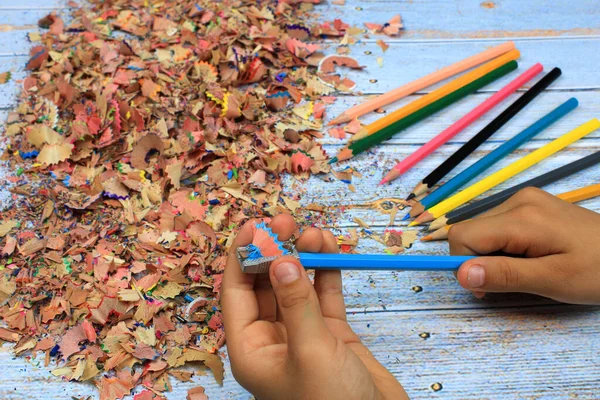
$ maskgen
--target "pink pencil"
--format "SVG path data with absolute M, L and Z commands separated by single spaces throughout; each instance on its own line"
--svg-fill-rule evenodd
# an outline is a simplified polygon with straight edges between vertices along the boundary
M 379 184 L 381 185 L 396 179 L 430 154 L 439 147 L 470 125 L 519 88 L 529 81 L 543 70 L 543 66 L 538 63 L 533 66 L 475 108 L 409 156 L 394 166 L 387 175 L 383 178 Z

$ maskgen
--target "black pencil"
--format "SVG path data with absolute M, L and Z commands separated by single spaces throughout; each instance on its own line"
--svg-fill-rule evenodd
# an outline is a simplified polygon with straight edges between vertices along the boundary
M 542 187 L 597 164 L 600 163 L 600 151 L 590 155 L 519 184 L 481 200 L 458 208 L 435 220 L 430 226 L 430 230 L 434 230 L 444 226 L 454 224 L 471 218 L 494 207 L 498 206 L 518 191 L 526 187 Z
M 426 192 L 432 187 L 497 131 L 534 99 L 555 80 L 562 74 L 560 68 L 554 68 L 501 113 L 478 133 L 467 142 L 451 156 L 421 181 L 413 190 L 406 200 L 409 200 Z

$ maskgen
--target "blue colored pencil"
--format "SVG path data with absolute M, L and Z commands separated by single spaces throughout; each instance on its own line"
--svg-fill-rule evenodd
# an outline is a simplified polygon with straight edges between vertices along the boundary
M 571 98 L 553 110 L 521 132 L 460 173 L 433 192 L 415 204 L 410 212 L 410 216 L 415 216 L 441 202 L 454 192 L 516 149 L 522 144 L 528 141 L 538 134 L 573 110 L 578 106 L 578 102 L 576 98 Z
M 305 268 L 310 269 L 368 270 L 392 270 L 415 271 L 456 271 L 466 261 L 474 257 L 471 256 L 457 256 L 407 255 L 363 254 L 299 253 L 301 262 Z

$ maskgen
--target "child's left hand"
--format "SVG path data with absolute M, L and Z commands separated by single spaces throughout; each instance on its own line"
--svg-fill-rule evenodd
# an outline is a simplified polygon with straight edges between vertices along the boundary
M 299 261 L 289 256 L 279 258 L 271 265 L 269 275 L 243 274 L 235 256 L 235 248 L 249 244 L 252 240 L 252 220 L 241 229 L 232 247 L 225 272 L 221 300 L 232 372 L 240 384 L 259 399 L 387 399 L 408 398 L 395 377 L 377 361 L 352 330 L 347 322 L 340 271 L 317 271 L 314 287 Z M 297 251 L 334 253 L 338 251 L 335 237 L 329 232 L 309 227 L 296 242 Z M 282 241 L 288 240 L 296 229 L 295 221 L 290 215 L 278 215 L 269 225 Z

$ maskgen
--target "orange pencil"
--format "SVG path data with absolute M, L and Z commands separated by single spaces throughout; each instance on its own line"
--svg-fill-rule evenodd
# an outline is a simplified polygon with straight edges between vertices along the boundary
M 520 52 L 514 49 L 496 58 L 453 80 L 441 87 L 426 95 L 419 98 L 412 102 L 364 127 L 355 135 L 349 141 L 357 141 L 383 129 L 392 124 L 408 116 L 455 91 L 460 88 L 463 87 L 490 72 L 511 61 L 518 59 L 520 56 Z
M 497 57 L 515 48 L 514 42 L 509 41 L 489 49 L 436 71 L 384 94 L 353 107 L 347 110 L 329 122 L 329 126 L 348 122 L 363 115 L 389 104 L 450 77 Z

